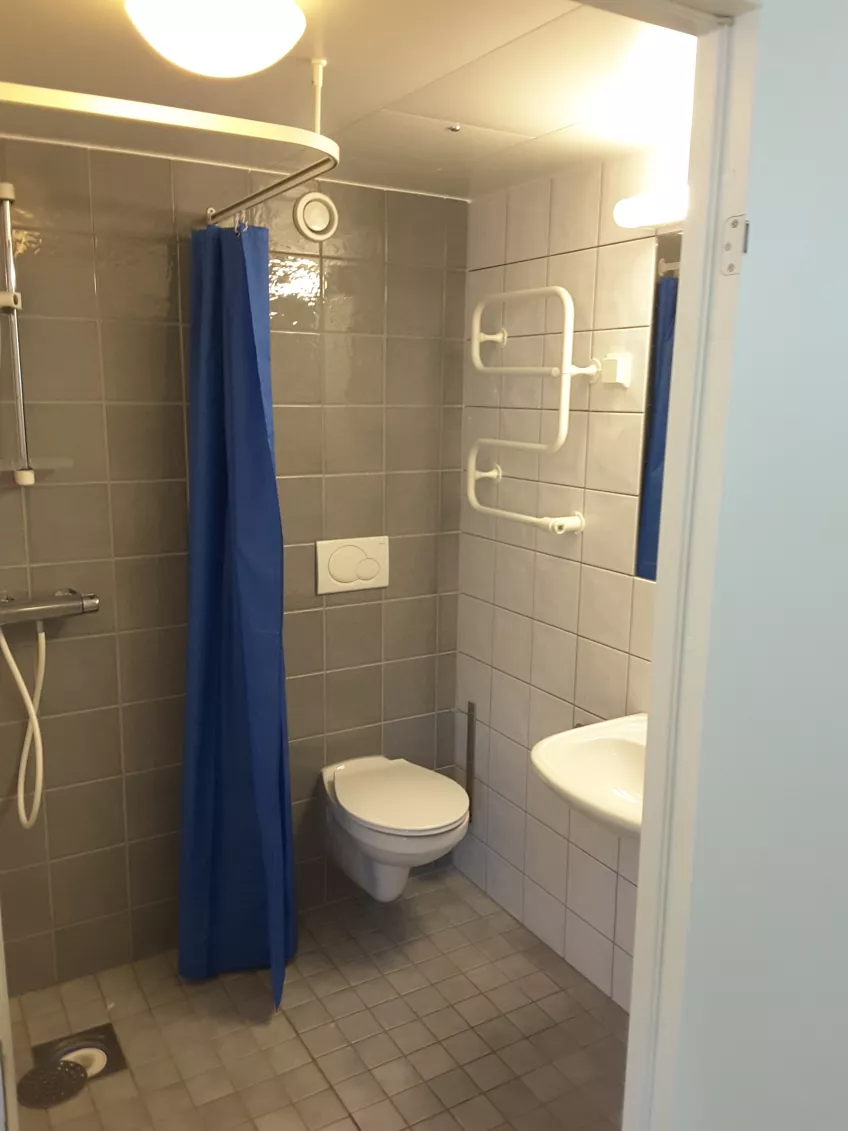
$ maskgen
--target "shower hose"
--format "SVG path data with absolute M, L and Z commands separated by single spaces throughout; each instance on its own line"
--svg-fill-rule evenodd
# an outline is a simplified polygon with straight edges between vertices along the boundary
M 4 630 L 0 626 L 0 649 L 20 694 L 28 717 L 28 724 L 19 764 L 17 787 L 17 808 L 21 825 L 26 829 L 32 828 L 38 818 L 43 794 L 43 745 L 38 713 L 43 686 L 46 663 L 46 640 L 43 622 L 36 623 L 37 643 L 37 668 L 34 692 L 31 696 L 6 639 Z M 26 784 L 30 752 L 34 746 L 35 770 L 32 806 L 28 814 L 26 807 Z

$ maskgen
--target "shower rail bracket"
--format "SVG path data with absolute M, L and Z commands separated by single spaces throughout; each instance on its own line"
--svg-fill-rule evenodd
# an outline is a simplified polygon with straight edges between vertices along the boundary
M 6 291 L 0 291 L 0 313 L 8 314 L 14 312 L 22 312 L 22 300 L 20 292 Z

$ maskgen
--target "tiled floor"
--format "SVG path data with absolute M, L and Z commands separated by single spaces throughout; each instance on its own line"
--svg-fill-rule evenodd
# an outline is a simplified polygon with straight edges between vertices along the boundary
M 628 1016 L 465 878 L 450 870 L 412 878 L 402 902 L 381 906 L 363 896 L 304 915 L 298 957 L 288 971 L 282 1012 L 273 1016 L 265 974 L 248 972 L 200 984 L 182 982 L 174 971 L 174 956 L 164 956 L 23 996 L 13 1002 L 18 1073 L 31 1066 L 30 1045 L 112 1019 L 131 1068 L 92 1085 L 79 1097 L 46 1113 L 21 1109 L 22 1131 L 206 1131 L 394 1131 L 413 1126 L 419 1131 L 611 1131 L 620 1121 Z

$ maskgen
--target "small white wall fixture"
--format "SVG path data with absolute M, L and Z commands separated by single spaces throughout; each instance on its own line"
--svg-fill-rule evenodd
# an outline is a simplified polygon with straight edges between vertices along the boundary
M 490 438 L 479 438 L 471 443 L 466 464 L 466 492 L 469 505 L 478 512 L 540 528 L 556 534 L 579 533 L 585 528 L 585 518 L 580 512 L 560 517 L 539 517 L 487 506 L 477 498 L 477 482 L 482 479 L 500 481 L 503 471 L 497 463 L 491 470 L 481 471 L 476 464 L 481 448 L 488 447 L 537 452 L 541 454 L 553 454 L 564 446 L 568 435 L 571 380 L 573 375 L 586 374 L 591 380 L 628 387 L 630 383 L 631 359 L 628 354 L 612 354 L 600 361 L 595 359 L 586 367 L 573 366 L 574 304 L 571 294 L 564 288 L 554 285 L 489 294 L 480 300 L 473 311 L 471 326 L 471 360 L 476 370 L 494 376 L 505 375 L 553 377 L 559 379 L 558 418 L 556 435 L 550 443 Z M 503 348 L 509 338 L 505 327 L 491 334 L 482 331 L 482 316 L 486 307 L 518 299 L 549 298 L 559 299 L 563 308 L 563 327 L 560 365 L 554 366 L 490 366 L 483 363 L 479 347 L 485 342 L 494 342 Z

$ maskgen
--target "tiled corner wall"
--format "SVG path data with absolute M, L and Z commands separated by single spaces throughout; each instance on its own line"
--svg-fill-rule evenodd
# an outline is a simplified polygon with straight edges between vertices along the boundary
M 101 595 L 98 615 L 50 625 L 43 708 L 46 768 L 46 803 L 32 832 L 19 829 L 13 796 L 24 729 L 21 705 L 4 666 L 0 672 L 0 896 L 10 987 L 14 994 L 149 956 L 174 945 L 176 912 L 186 573 L 185 349 L 188 263 L 186 235 L 209 206 L 237 199 L 266 179 L 246 171 L 0 139 L 0 178 L 14 182 L 22 343 L 32 455 L 73 459 L 73 467 L 42 475 L 26 493 L 0 477 L 0 589 L 19 595 L 69 586 Z M 299 890 L 304 907 L 332 898 L 314 795 L 324 760 L 386 750 L 430 764 L 451 763 L 455 656 L 463 303 L 467 205 L 460 202 L 332 184 L 342 221 L 320 254 L 293 232 L 288 200 L 265 205 L 254 218 L 271 229 L 272 361 L 280 496 L 286 541 L 286 642 Z M 314 596 L 314 541 L 318 538 L 385 533 L 391 535 L 391 587 L 354 601 Z M 0 457 L 11 453 L 8 346 L 4 339 L 0 369 Z M 33 682 L 32 629 L 10 632 L 12 647 Z
M 472 201 L 469 220 L 468 311 L 484 294 L 556 283 L 565 287 L 575 299 L 575 364 L 612 352 L 629 352 L 633 359 L 633 384 L 627 391 L 588 385 L 586 377 L 574 377 L 568 441 L 554 457 L 503 451 L 497 456 L 506 477 L 499 485 L 481 480 L 481 501 L 539 516 L 584 512 L 587 526 L 584 534 L 558 536 L 462 509 L 458 625 L 457 764 L 464 769 L 466 704 L 473 699 L 478 716 L 474 828 L 455 854 L 457 864 L 502 905 L 622 1006 L 628 1006 L 637 875 L 638 842 L 621 839 L 573 810 L 545 786 L 529 765 L 529 748 L 541 738 L 577 725 L 648 709 L 653 583 L 634 578 L 646 383 L 655 277 L 655 233 L 618 229 L 611 218 L 614 202 L 639 190 L 640 160 L 574 165 L 555 178 L 525 183 Z M 537 378 L 483 376 L 466 367 L 463 448 L 480 436 L 544 440 L 554 435 L 557 383 Z M 537 299 L 508 304 L 504 319 L 509 335 L 504 364 L 555 364 L 561 345 L 561 312 Z M 494 310 L 489 329 L 500 325 Z

